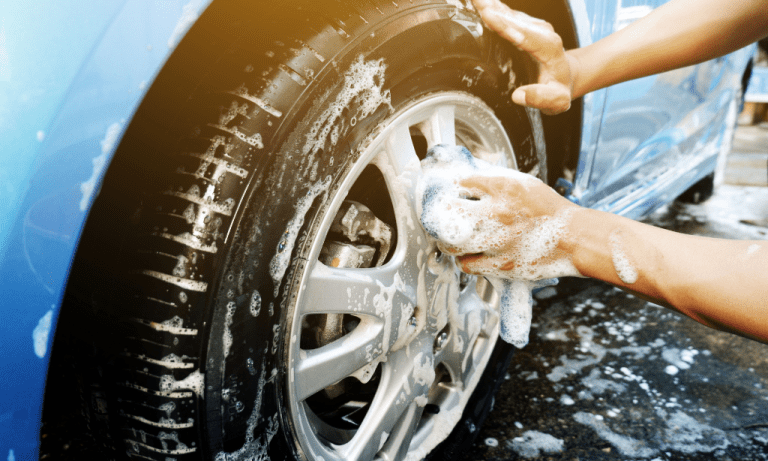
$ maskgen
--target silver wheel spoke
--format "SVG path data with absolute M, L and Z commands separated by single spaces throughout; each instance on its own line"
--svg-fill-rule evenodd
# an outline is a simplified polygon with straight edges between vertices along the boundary
M 482 309 L 482 335 L 486 337 L 492 336 L 495 332 L 500 319 L 498 310 L 492 306 L 498 306 L 499 300 L 499 295 L 487 280 L 479 276 L 474 278 L 471 284 L 467 288 L 467 305 L 474 304 L 479 304 Z M 461 304 L 466 301 L 460 301 Z
M 435 111 L 421 126 L 422 131 L 427 141 L 429 147 L 439 144 L 446 144 L 453 145 L 456 143 L 455 128 L 455 107 L 448 105 L 441 105 Z
M 398 305 L 403 302 L 415 303 L 415 290 L 409 288 L 403 283 L 398 283 L 398 267 L 391 266 L 369 269 L 339 269 L 327 267 L 317 262 L 303 290 L 307 300 L 301 310 L 301 314 L 349 314 L 359 316 L 370 316 L 382 319 L 389 311 L 386 307 L 391 304 Z M 391 303 L 388 293 L 392 292 Z
M 312 350 L 304 351 L 305 357 L 300 359 L 293 370 L 294 388 L 298 399 L 303 400 L 323 389 L 347 377 L 372 361 L 381 354 L 381 343 L 383 339 L 383 325 L 379 323 L 374 323 L 363 320 L 352 333 L 325 346 Z
M 383 448 L 379 453 L 378 459 L 386 461 L 395 461 L 404 459 L 409 448 L 414 435 L 415 430 L 423 412 L 423 408 L 414 402 L 412 402 L 393 428 Z
M 455 380 L 461 382 L 465 382 L 465 378 L 468 372 L 472 370 L 474 364 L 471 355 L 467 353 L 467 348 L 471 348 L 472 344 L 468 342 L 466 337 L 461 338 L 461 348 L 457 351 L 455 348 L 460 338 L 454 337 L 447 345 L 444 353 L 437 358 L 451 373 Z
M 419 159 L 415 150 L 411 136 L 409 126 L 404 124 L 397 127 L 387 139 L 385 145 L 385 150 L 388 162 L 393 168 L 395 175 L 399 175 L 408 169 L 416 167 L 419 163 Z
M 417 235 L 423 235 L 423 231 L 418 222 L 418 217 L 415 212 L 417 208 L 413 198 L 420 168 L 419 159 L 414 148 L 408 124 L 397 126 L 385 140 L 383 148 L 376 157 L 374 161 L 379 168 L 386 180 L 395 206 L 398 232 L 411 234 L 412 239 L 415 240 Z
M 411 350 L 411 356 L 403 351 L 391 354 L 383 370 L 379 391 L 373 401 L 363 422 L 354 438 L 343 448 L 346 460 L 371 460 L 383 446 L 398 422 L 409 407 L 415 404 L 414 398 L 426 395 L 432 383 L 419 379 L 421 375 L 420 370 L 426 368 L 433 370 L 433 364 L 431 354 L 423 342 L 418 349 L 425 351 L 419 354 Z
M 474 370 L 475 366 L 473 355 L 473 351 L 476 340 L 481 336 L 489 336 L 498 323 L 498 316 L 487 303 L 482 300 L 475 291 L 474 284 L 470 284 L 459 298 L 459 307 L 461 305 L 460 320 L 452 322 L 454 327 L 448 341 L 445 346 L 436 356 L 436 362 L 444 364 L 450 371 L 454 378 L 465 383 Z

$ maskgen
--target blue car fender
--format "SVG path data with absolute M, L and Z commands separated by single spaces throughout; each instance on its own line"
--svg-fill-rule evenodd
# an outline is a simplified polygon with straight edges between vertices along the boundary
M 69 270 L 81 232 L 110 160 L 128 123 L 150 85 L 189 27 L 193 24 L 211 0 L 102 0 L 98 2 L 72 2 L 7 0 L 0 3 L 0 199 L 0 306 L 3 315 L 0 330 L 0 459 L 37 459 L 43 398 L 51 345 Z

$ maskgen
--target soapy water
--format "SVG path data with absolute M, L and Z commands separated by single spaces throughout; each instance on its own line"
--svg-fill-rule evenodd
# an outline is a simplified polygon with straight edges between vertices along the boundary
M 568 258 L 561 255 L 556 249 L 569 221 L 569 214 L 565 212 L 552 216 L 526 217 L 516 212 L 512 203 L 500 203 L 488 194 L 479 194 L 462 185 L 462 180 L 469 178 L 508 178 L 528 190 L 540 180 L 515 170 L 493 165 L 473 156 L 467 149 L 461 146 L 436 145 L 430 149 L 422 163 L 423 174 L 417 186 L 417 203 L 421 204 L 420 217 L 424 230 L 438 241 L 438 247 L 444 252 L 455 255 L 483 255 L 482 263 L 472 266 L 473 273 L 486 276 L 501 297 L 501 338 L 519 348 L 527 345 L 532 315 L 532 289 L 557 284 L 556 276 L 581 276 Z
M 630 259 L 624 250 L 621 237 L 619 233 L 615 231 L 608 237 L 611 249 L 612 260 L 615 270 L 621 281 L 628 285 L 634 284 L 638 278 L 638 273 L 630 261 Z
M 500 334 L 502 339 L 518 348 L 522 348 L 528 343 L 530 327 L 532 320 L 532 292 L 535 288 L 557 284 L 557 279 L 548 279 L 538 282 L 511 280 L 495 277 L 486 277 L 500 295 L 500 306 L 501 310 L 500 321 L 501 325 Z

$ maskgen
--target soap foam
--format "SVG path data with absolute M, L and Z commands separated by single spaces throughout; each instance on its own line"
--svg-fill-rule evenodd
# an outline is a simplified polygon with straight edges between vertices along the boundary
M 614 265 L 615 270 L 621 281 L 627 284 L 632 284 L 636 282 L 638 278 L 638 274 L 637 271 L 631 263 L 629 258 L 625 252 L 622 245 L 621 238 L 618 232 L 614 231 L 609 237 L 609 241 L 611 249 L 612 260 Z
M 484 257 L 479 265 L 472 265 L 472 272 L 487 277 L 501 296 L 501 338 L 519 348 L 527 345 L 532 313 L 532 289 L 553 284 L 557 281 L 546 281 L 560 276 L 581 276 L 567 256 L 559 252 L 557 247 L 570 221 L 570 214 L 566 211 L 553 216 L 537 217 L 526 217 L 516 211 L 512 204 L 500 204 L 489 195 L 476 196 L 460 183 L 469 177 L 508 178 L 528 190 L 540 180 L 515 170 L 493 165 L 472 155 L 466 148 L 459 146 L 438 145 L 431 148 L 422 163 L 423 174 L 417 186 L 417 193 L 421 223 L 427 232 L 438 241 L 438 248 L 447 253 L 457 255 L 483 253 Z
M 509 178 L 527 190 L 540 181 L 536 178 L 518 171 L 492 165 L 471 155 L 465 147 L 438 145 L 430 149 L 428 156 L 422 163 L 423 175 L 417 188 L 421 198 L 421 222 L 427 232 L 438 241 L 438 245 L 442 251 L 455 255 L 482 253 L 486 256 L 481 267 L 473 268 L 473 273 L 515 280 L 527 280 L 531 281 L 562 276 L 581 276 L 568 257 L 557 251 L 557 245 L 564 235 L 570 219 L 570 212 L 564 211 L 553 216 L 527 217 L 515 211 L 513 204 L 498 204 L 489 194 L 474 198 L 471 191 L 461 185 L 462 180 L 472 177 Z
M 528 338 L 532 317 L 532 300 L 531 295 L 532 283 L 524 281 L 513 281 L 492 277 L 487 278 L 501 296 L 501 322 L 500 335 L 503 340 L 519 348 L 524 347 L 528 342 Z

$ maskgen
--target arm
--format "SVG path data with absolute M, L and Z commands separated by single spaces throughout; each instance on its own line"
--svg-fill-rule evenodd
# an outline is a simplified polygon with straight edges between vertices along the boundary
M 485 244 L 463 247 L 444 247 L 445 251 L 454 254 L 465 272 L 519 279 L 533 273 L 522 265 L 561 267 L 560 273 L 548 273 L 547 277 L 574 275 L 566 268 L 573 267 L 582 275 L 602 280 L 638 294 L 657 303 L 673 308 L 705 325 L 725 331 L 733 332 L 768 343 L 768 242 L 721 240 L 680 234 L 607 213 L 580 207 L 561 197 L 541 181 L 530 179 L 471 177 L 460 182 L 475 200 L 462 206 L 486 218 L 481 226 L 476 226 L 476 235 L 483 234 L 483 225 L 494 230 L 487 232 L 493 239 L 484 239 Z M 524 231 L 558 219 L 565 220 L 565 225 L 554 247 L 530 260 L 520 257 Z
M 571 100 L 592 91 L 625 81 L 694 64 L 727 54 L 768 35 L 768 0 L 673 0 L 627 27 L 585 47 L 564 52 L 560 38 L 548 23 L 512 10 L 497 0 L 473 0 L 485 24 L 539 61 L 539 79 L 537 83 L 517 88 L 512 97 L 516 103 L 539 108 L 546 114 L 555 114 L 568 110 Z
M 573 97 L 579 97 L 591 91 L 625 81 L 695 64 L 724 55 L 743 47 L 768 35 L 768 0 L 673 0 L 656 9 L 649 15 L 589 46 L 567 52 L 577 64 L 578 73 L 574 85 Z
M 570 237 L 562 242 L 577 269 L 583 275 L 599 279 L 642 295 L 657 303 L 673 308 L 701 323 L 710 327 L 740 334 L 768 344 L 768 242 L 724 240 L 679 234 L 607 213 L 581 208 L 572 216 Z M 622 251 L 626 260 L 622 268 Z

